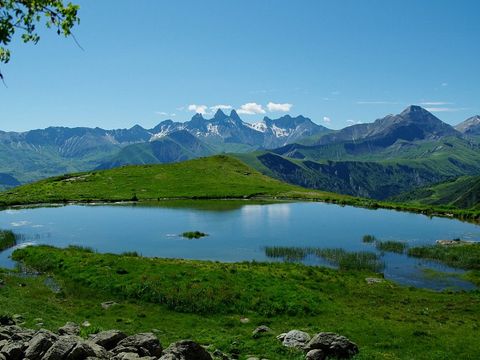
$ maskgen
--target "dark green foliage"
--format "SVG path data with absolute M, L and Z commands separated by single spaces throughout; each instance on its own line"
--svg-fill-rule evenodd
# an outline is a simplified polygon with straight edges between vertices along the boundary
M 17 236 L 12 231 L 8 230 L 0 230 L 0 251 L 10 248 L 16 245 L 17 240 Z
M 202 237 L 208 236 L 208 234 L 198 231 L 188 231 L 190 232 L 185 232 L 181 234 L 181 236 L 190 239 L 194 239 L 192 238 L 198 239 Z
M 403 242 L 397 241 L 376 241 L 375 245 L 378 250 L 386 252 L 403 253 L 407 247 L 407 244 Z
M 58 35 L 70 36 L 73 26 L 79 23 L 79 19 L 77 16 L 79 6 L 71 3 L 66 4 L 61 0 L 40 0 L 32 1 L 10 0 L 1 0 L 0 5 L 0 62 L 8 63 L 10 59 L 10 52 L 5 46 L 9 45 L 17 30 L 21 29 L 22 33 L 21 37 L 24 42 L 30 42 L 37 43 L 40 39 L 36 26 L 43 19 L 47 28 L 54 28 Z

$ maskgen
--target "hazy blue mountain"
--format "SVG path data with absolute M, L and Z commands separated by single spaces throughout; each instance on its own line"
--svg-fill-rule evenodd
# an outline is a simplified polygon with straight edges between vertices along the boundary
M 480 115 L 477 115 L 470 118 L 455 126 L 455 129 L 460 132 L 466 135 L 480 135 Z
M 411 141 L 429 139 L 435 139 L 446 136 L 454 136 L 459 134 L 453 127 L 443 122 L 425 109 L 419 106 L 411 105 L 405 109 L 402 113 L 395 115 L 389 115 L 383 118 L 377 120 L 372 123 L 352 125 L 334 133 L 328 134 L 320 138 L 318 142 L 319 145 L 343 142 L 355 142 L 368 140 L 369 144 L 376 147 L 387 147 L 399 140 Z
M 212 147 L 206 144 L 185 130 L 181 130 L 170 133 L 167 135 L 149 142 L 145 142 L 126 146 L 117 154 L 107 161 L 99 165 L 96 169 L 106 169 L 125 165 L 142 164 L 167 163 L 183 161 L 194 158 L 204 156 L 213 155 L 215 152 Z
M 5 189 L 6 189 L 20 185 L 20 182 L 15 178 L 12 175 L 4 173 L 0 173 L 0 190 Z

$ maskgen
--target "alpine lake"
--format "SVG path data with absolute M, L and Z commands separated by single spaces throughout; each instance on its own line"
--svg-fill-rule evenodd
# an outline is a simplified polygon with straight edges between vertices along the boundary
M 46 244 L 58 247 L 73 245 L 91 248 L 102 253 L 116 253 L 133 252 L 150 257 L 178 258 L 230 262 L 253 261 L 297 261 L 313 266 L 337 266 L 330 259 L 322 257 L 313 251 L 300 251 L 304 249 L 334 249 L 349 252 L 373 253 L 382 265 L 380 271 L 386 278 L 403 285 L 439 290 L 450 289 L 468 290 L 476 288 L 473 284 L 459 277 L 464 272 L 435 262 L 406 256 L 406 251 L 391 252 L 376 248 L 375 243 L 363 241 L 365 235 L 370 234 L 380 241 L 400 242 L 406 247 L 436 244 L 436 240 L 447 239 L 460 239 L 470 241 L 480 241 L 480 226 L 449 218 L 431 217 L 419 214 L 378 209 L 374 210 L 314 202 L 283 202 L 277 203 L 242 201 L 197 201 L 160 202 L 153 204 L 117 204 L 75 205 L 14 208 L 0 211 L 0 229 L 11 230 L 17 235 L 17 245 L 0 253 L 0 267 L 12 268 L 16 263 L 9 257 L 16 248 L 28 245 Z M 205 233 L 205 237 L 189 239 L 180 235 L 188 231 L 199 231 Z M 288 249 L 292 249 L 297 256 L 288 256 Z

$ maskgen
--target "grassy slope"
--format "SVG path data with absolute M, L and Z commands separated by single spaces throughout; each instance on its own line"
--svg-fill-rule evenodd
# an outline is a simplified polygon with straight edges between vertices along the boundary
M 397 286 L 389 282 L 371 285 L 365 282 L 366 273 L 341 272 L 330 269 L 290 264 L 245 263 L 229 264 L 209 262 L 155 259 L 96 254 L 76 249 L 56 249 L 42 246 L 23 249 L 16 252 L 15 257 L 34 267 L 53 274 L 64 290 L 55 296 L 44 287 L 42 279 L 22 279 L 0 274 L 7 284 L 0 290 L 0 308 L 4 311 L 23 314 L 28 326 L 34 326 L 36 317 L 41 317 L 46 327 L 54 328 L 69 320 L 80 322 L 88 319 L 94 328 L 120 328 L 128 332 L 149 331 L 153 328 L 159 329 L 160 340 L 165 344 L 180 338 L 192 338 L 228 353 L 235 347 L 240 350 L 242 360 L 247 358 L 247 354 L 270 359 L 304 359 L 301 354 L 283 348 L 271 334 L 254 339 L 250 332 L 260 324 L 269 325 L 276 334 L 295 328 L 310 332 L 331 331 L 342 333 L 359 344 L 361 352 L 357 359 L 474 359 L 478 354 L 478 347 L 480 300 L 478 292 L 441 293 Z M 121 304 L 104 311 L 100 306 L 100 301 L 115 300 Z M 251 319 L 251 323 L 243 324 L 238 320 L 245 316 Z M 18 287 L 19 282 L 26 283 L 26 287 Z
M 170 198 L 237 198 L 257 196 L 309 198 L 347 200 L 352 198 L 345 196 L 305 189 L 287 184 L 263 175 L 233 157 L 219 156 L 197 159 L 180 163 L 159 165 L 130 166 L 101 171 L 94 171 L 51 178 L 0 193 L 0 204 L 25 204 L 68 201 L 108 201 L 131 200 L 135 196 L 140 200 L 152 200 Z
M 415 190 L 397 197 L 396 198 L 397 200 L 406 202 L 438 205 L 446 205 L 454 207 L 469 209 L 470 208 L 480 209 L 480 176 L 465 176 L 453 180 L 427 187 Z

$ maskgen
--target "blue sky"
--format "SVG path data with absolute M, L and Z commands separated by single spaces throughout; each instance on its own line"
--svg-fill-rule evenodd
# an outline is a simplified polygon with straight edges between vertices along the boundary
M 19 131 L 50 126 L 99 126 L 105 128 L 124 128 L 139 124 L 148 128 L 168 118 L 178 121 L 188 120 L 196 110 L 209 114 L 218 104 L 238 109 L 246 121 L 259 121 L 263 116 L 278 117 L 287 111 L 293 115 L 302 114 L 323 125 L 339 129 L 355 122 L 370 122 L 389 113 L 397 113 L 410 104 L 419 104 L 430 109 L 444 121 L 454 124 L 480 112 L 480 40 L 480 1 L 408 0 L 201 0 L 129 0 L 76 0 L 80 5 L 81 24 L 74 32 L 85 51 L 80 50 L 71 39 L 64 39 L 42 30 L 42 40 L 36 45 L 13 42 L 11 63 L 0 66 L 9 88 L 0 86 L 1 130 Z

